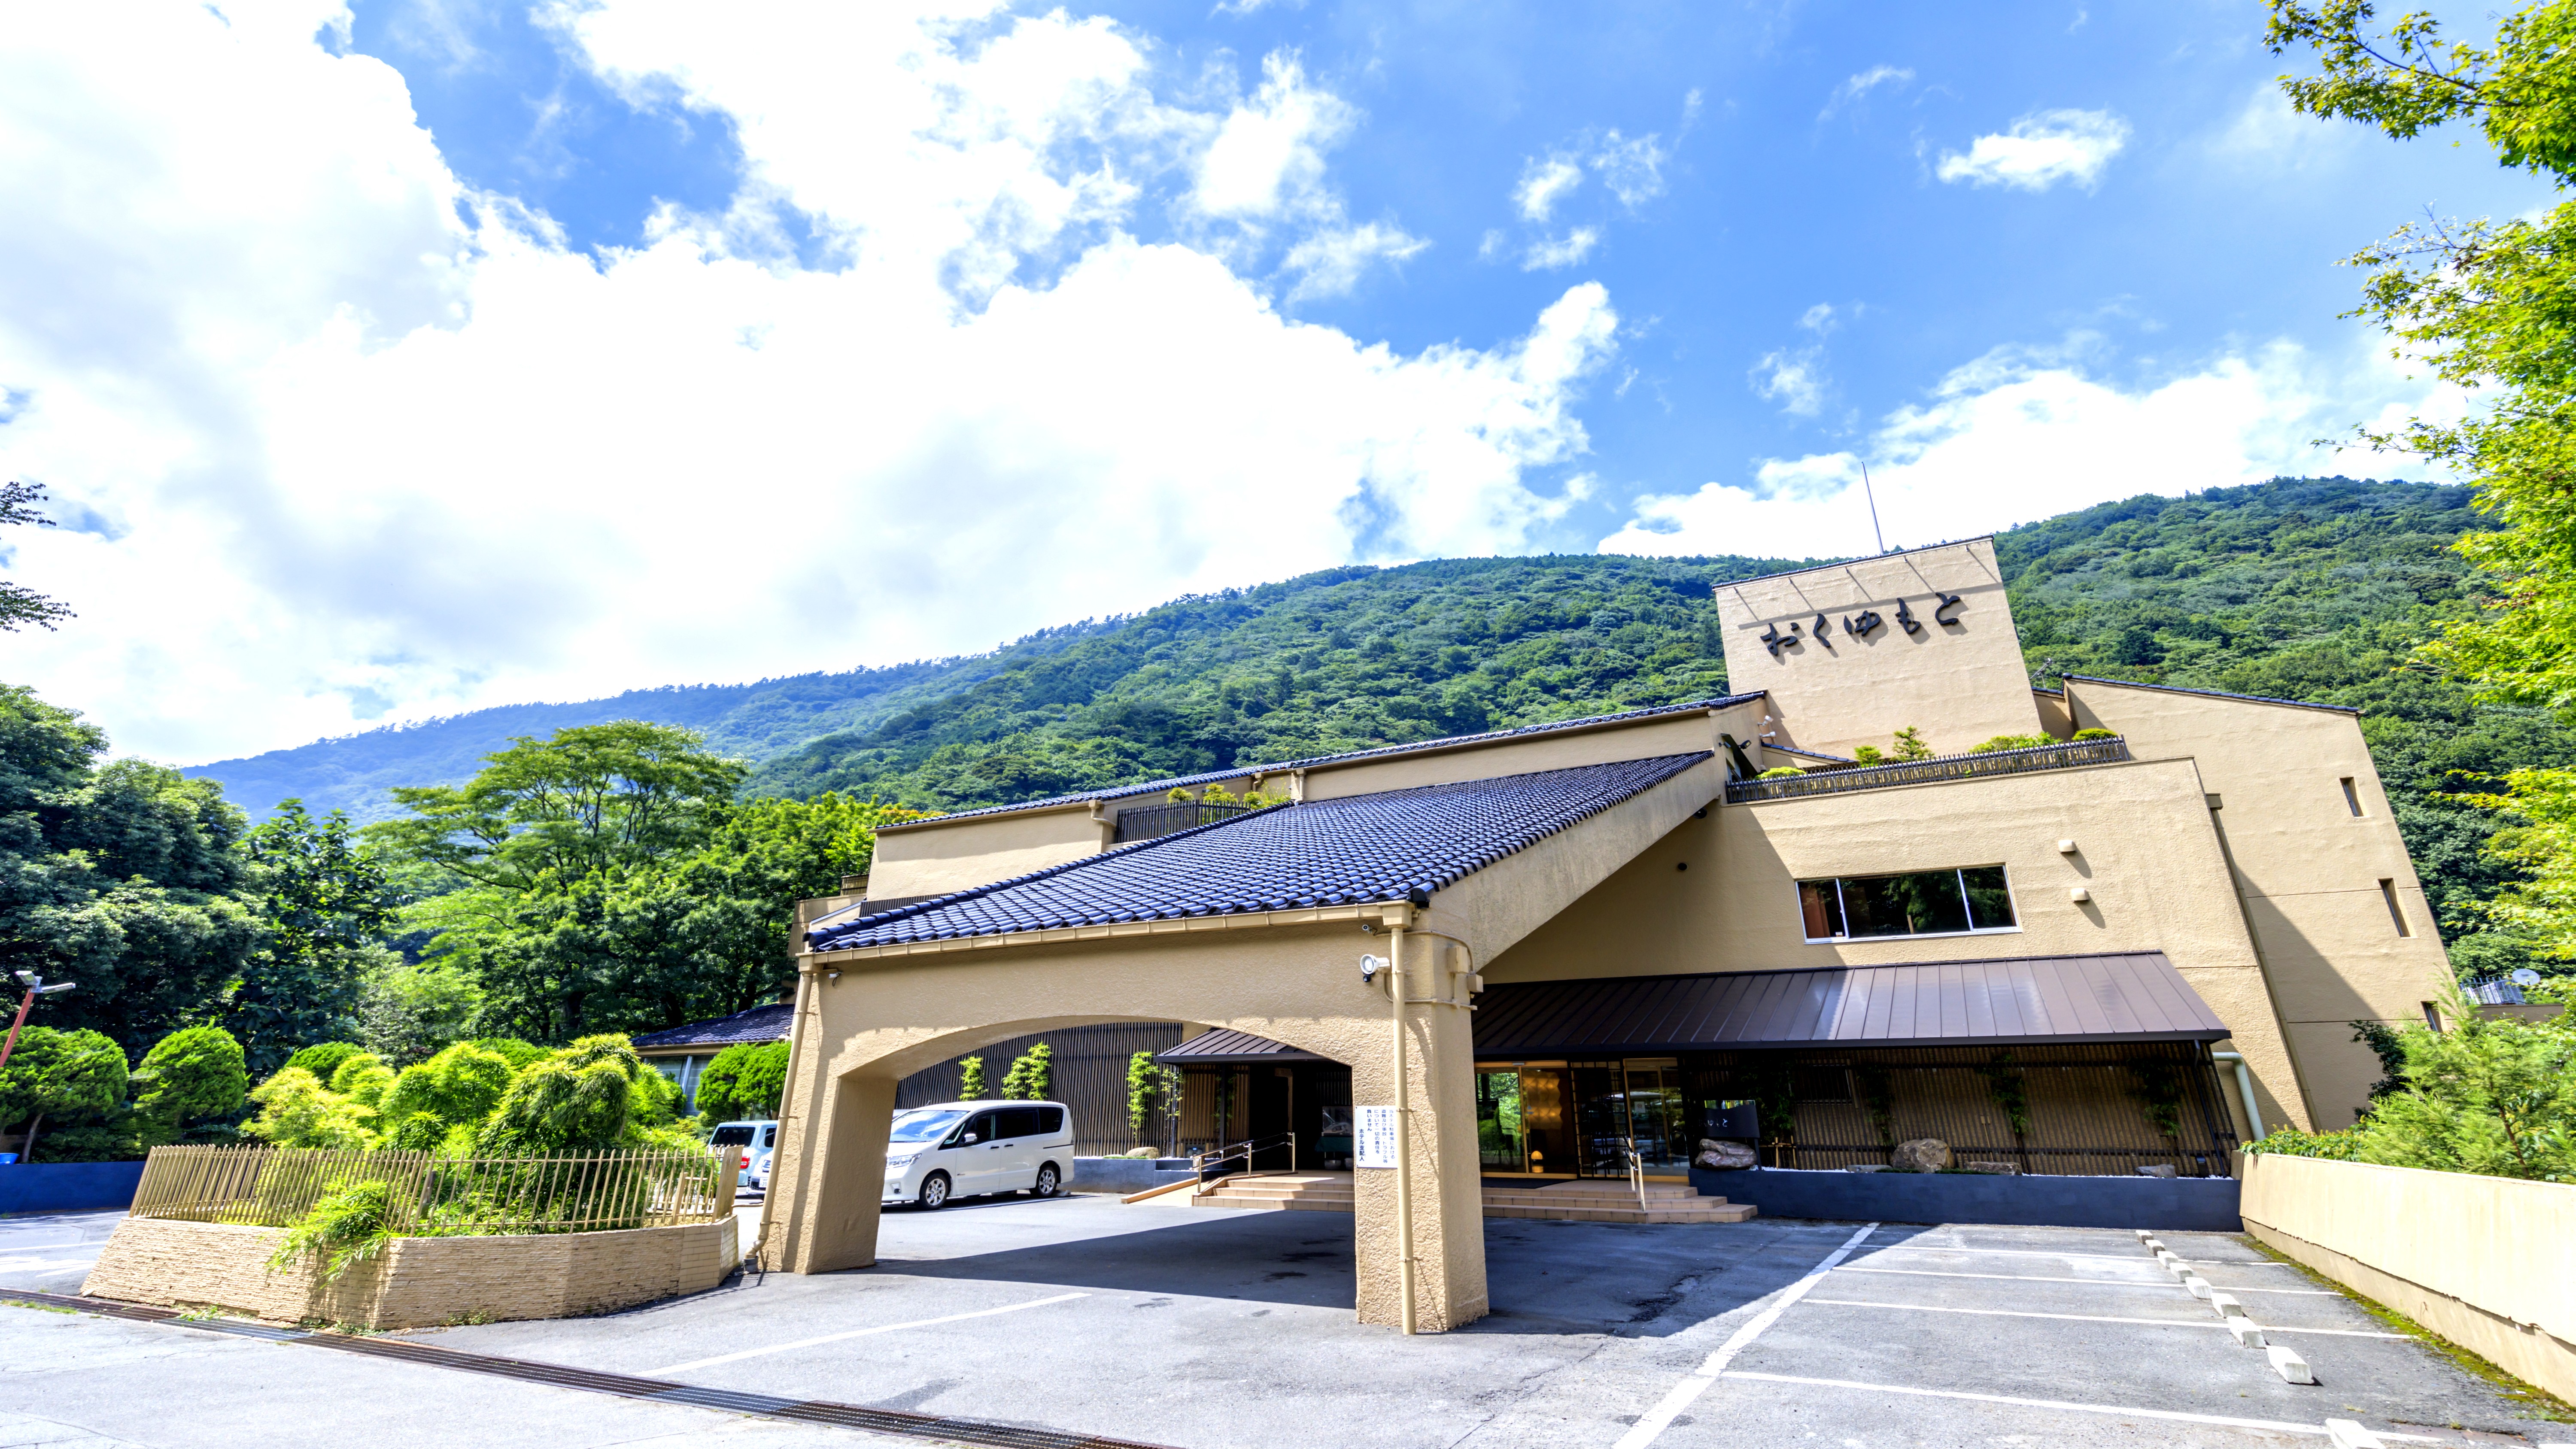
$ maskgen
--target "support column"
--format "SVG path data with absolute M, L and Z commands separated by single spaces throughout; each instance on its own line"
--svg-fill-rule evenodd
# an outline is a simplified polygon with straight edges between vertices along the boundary
M 1454 976 L 1439 967 L 1439 945 L 1414 938 L 1393 951 L 1401 963 L 1394 985 L 1409 1004 L 1404 1008 L 1405 1079 L 1400 1088 L 1394 1079 L 1392 1036 L 1384 1052 L 1361 1052 L 1351 1066 L 1354 1106 L 1398 1103 L 1410 1110 L 1405 1137 L 1410 1183 L 1415 1325 L 1418 1332 L 1440 1332 L 1472 1322 L 1488 1313 L 1481 1202 L 1481 1163 L 1475 1131 L 1472 1040 L 1467 1010 L 1446 1000 L 1454 993 L 1463 1001 Z M 1389 1169 L 1356 1170 L 1354 1239 L 1359 1320 L 1398 1328 L 1403 1321 L 1403 1251 L 1398 1226 L 1396 1171 Z
M 835 982 L 812 971 L 810 957 L 801 961 L 788 1071 L 759 1259 L 762 1268 L 806 1274 L 869 1266 L 874 1262 L 884 1163 L 897 1083 L 893 1078 L 833 1077 L 828 1072 L 836 1037 L 826 1026 Z M 802 939 L 806 905 L 800 904 L 796 935 Z

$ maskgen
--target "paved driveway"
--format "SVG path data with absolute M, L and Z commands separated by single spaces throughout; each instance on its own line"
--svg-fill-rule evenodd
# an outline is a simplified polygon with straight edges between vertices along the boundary
M 2258 1351 L 2241 1348 L 2123 1232 L 1801 1223 L 1657 1226 L 1491 1221 L 1486 1230 L 1495 1315 L 1461 1332 L 1409 1340 L 1353 1321 L 1349 1217 L 1311 1212 L 1215 1212 L 1076 1198 L 888 1214 L 877 1268 L 819 1277 L 757 1276 L 691 1299 L 591 1320 L 464 1327 L 412 1335 L 421 1342 L 734 1391 L 965 1416 L 1180 1446 L 1530 1446 L 1647 1449 L 1766 1445 L 2235 1445 L 2324 1442 L 2323 1420 L 2344 1417 L 2432 1442 L 2576 1443 L 2576 1429 L 2528 1419 L 2522 1406 L 2235 1237 L 2166 1235 L 2314 1367 L 2317 1385 L 2286 1384 Z M 329 1359 L 331 1375 L 388 1375 L 382 1395 L 298 1400 L 293 1437 L 316 1437 L 400 1412 L 400 1442 L 444 1442 L 415 1417 L 451 1395 L 522 1395 L 549 1424 L 642 1407 L 559 1389 L 494 1382 L 405 1365 L 377 1365 L 306 1347 L 251 1345 L 269 1359 Z M 213 1413 L 186 1401 L 196 1368 L 164 1360 L 78 1423 L 135 1443 L 237 1444 L 238 1396 Z M 90 1332 L 110 1356 L 135 1334 L 199 1341 L 203 1333 L 47 1315 L 51 1355 Z M 0 1375 L 0 1411 L 61 1408 Z M 732 1436 L 753 1421 L 657 1404 Z M 0 1360 L 19 1353 L 13 1321 L 39 1315 L 0 1313 Z

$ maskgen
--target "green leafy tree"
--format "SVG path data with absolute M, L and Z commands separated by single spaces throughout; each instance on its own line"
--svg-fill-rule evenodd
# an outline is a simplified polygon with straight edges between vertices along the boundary
M 2406 1058 L 2405 1088 L 2376 1102 L 2366 1124 L 2366 1160 L 2394 1165 L 2576 1183 L 2576 1033 L 2509 1020 L 2486 1020 L 2455 993 L 2448 1003 L 2448 1030 L 2407 1027 L 2398 1034 Z
M 70 607 L 15 582 L 0 581 L 0 631 L 14 632 L 23 624 L 34 624 L 51 631 L 58 620 L 75 617 Z M 42 486 L 13 481 L 0 485 L 0 525 L 30 524 L 44 529 L 56 526 L 53 519 L 37 511 L 35 505 L 44 501 L 46 489 Z
M 0 971 L 26 970 L 79 984 L 79 990 L 47 1001 L 47 1025 L 101 1031 L 136 1050 L 204 1013 L 241 974 L 262 940 L 239 843 L 245 824 L 215 786 L 136 759 L 96 763 L 108 746 L 103 732 L 23 688 L 0 685 Z
M 366 967 L 384 954 L 375 939 L 394 918 L 385 869 L 358 849 L 348 819 L 338 811 L 316 821 L 298 799 L 282 801 L 273 816 L 250 830 L 244 842 L 266 929 L 266 939 L 232 990 L 225 1020 L 243 1041 L 253 1072 L 266 1073 L 283 1064 L 299 1043 L 354 1030 Z
M 112 1039 L 96 1031 L 24 1027 L 6 1064 L 0 1067 L 0 1121 L 25 1134 L 21 1161 L 35 1161 L 40 1129 L 49 1118 L 64 1126 L 113 1112 L 125 1101 L 129 1076 L 125 1055 Z
M 343 1062 L 366 1051 L 360 1044 L 342 1041 L 329 1041 L 306 1046 L 293 1053 L 283 1065 L 309 1072 L 322 1082 L 327 1082 Z
M 245 1136 L 279 1147 L 365 1149 L 378 1145 L 374 1127 L 378 1113 L 331 1091 L 313 1072 L 289 1065 L 253 1088 L 250 1099 L 261 1109 L 241 1128 Z
M 788 1065 L 789 1043 L 777 1042 L 760 1044 L 740 1043 L 724 1048 L 701 1070 L 696 1089 L 697 1112 L 711 1121 L 773 1118 L 782 1098 Z
M 537 1155 L 602 1150 L 623 1145 L 632 1119 L 631 1080 L 642 1064 L 623 1036 L 602 1035 L 581 1038 L 562 1052 L 520 1071 L 477 1134 L 476 1149 L 487 1155 Z
M 380 950 L 375 953 L 364 976 L 357 1003 L 357 1029 L 366 1048 L 390 1063 L 408 1066 L 419 1063 L 463 1038 L 482 1003 L 482 992 L 473 978 L 453 962 L 411 962 Z
M 508 1058 L 470 1043 L 456 1043 L 421 1063 L 402 1069 L 380 1105 L 385 1120 L 399 1124 L 416 1115 L 426 1115 L 437 1124 L 441 1138 L 449 1127 L 479 1123 L 493 1111 L 507 1090 L 514 1074 Z
M 964 1101 L 983 1100 L 988 1094 L 982 1056 L 970 1056 L 960 1059 L 960 1086 L 957 1100 Z
M 1008 1100 L 1044 1100 L 1051 1094 L 1051 1047 L 1042 1041 L 1032 1046 L 1028 1052 L 1015 1059 L 1005 1076 L 1002 1086 L 1002 1097 Z

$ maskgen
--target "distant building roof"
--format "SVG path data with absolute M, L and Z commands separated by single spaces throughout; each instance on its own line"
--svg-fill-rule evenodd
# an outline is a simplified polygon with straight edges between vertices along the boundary
M 1496 984 L 1476 998 L 1475 1049 L 1479 1055 L 1839 1046 L 1932 1046 L 1994 1041 L 2092 1043 L 2223 1039 L 2231 1033 L 2160 952 L 2015 958 L 1899 965 Z
M 1254 1064 L 1330 1060 L 1321 1056 L 1250 1033 L 1229 1029 L 1214 1029 L 1157 1054 L 1155 1061 L 1172 1066 Z
M 1111 800 L 1178 788 L 1211 784 L 1253 775 L 1272 774 L 1361 760 L 1452 748 L 1564 731 L 1573 731 L 1664 716 L 1700 712 L 1731 706 L 1762 697 L 1757 692 L 1542 723 L 1467 735 L 1436 738 L 1342 753 L 1230 768 L 1001 805 L 982 807 L 880 826 L 879 833 L 918 828 L 966 818 Z
M 2358 708 L 2336 705 L 2125 680 L 2069 674 L 2061 677 L 2071 681 L 2269 704 L 2357 715 L 2361 712 Z
M 1413 890 L 1436 891 L 1709 759 L 1713 752 L 1702 751 L 1283 805 L 1117 848 L 1029 874 L 880 914 L 820 921 L 807 933 L 811 949 L 826 951 L 1121 922 L 1210 916 L 1403 899 Z
M 787 1040 L 794 1008 L 788 1004 L 769 1004 L 726 1016 L 632 1037 L 633 1046 L 642 1051 L 714 1048 L 737 1044 L 761 1044 Z

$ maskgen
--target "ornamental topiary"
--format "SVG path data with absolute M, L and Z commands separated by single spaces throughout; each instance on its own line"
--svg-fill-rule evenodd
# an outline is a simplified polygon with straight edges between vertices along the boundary
M 150 1048 L 131 1080 L 135 1106 L 140 1113 L 175 1130 L 180 1124 L 197 1119 L 230 1115 L 242 1108 L 249 1088 L 244 1049 L 230 1033 L 216 1026 L 196 1026 L 175 1031 Z
M 782 1095 L 787 1067 L 788 1043 L 780 1042 L 760 1044 L 737 1044 L 721 1050 L 700 1075 L 696 1091 L 697 1112 L 711 1121 L 758 1119 L 774 1116 Z
M 440 1133 L 454 1124 L 478 1122 L 491 1113 L 507 1089 L 514 1073 L 505 1057 L 470 1042 L 456 1044 L 401 1072 L 379 1105 L 385 1121 L 398 1123 L 417 1114 L 427 1116 L 438 1124 Z

